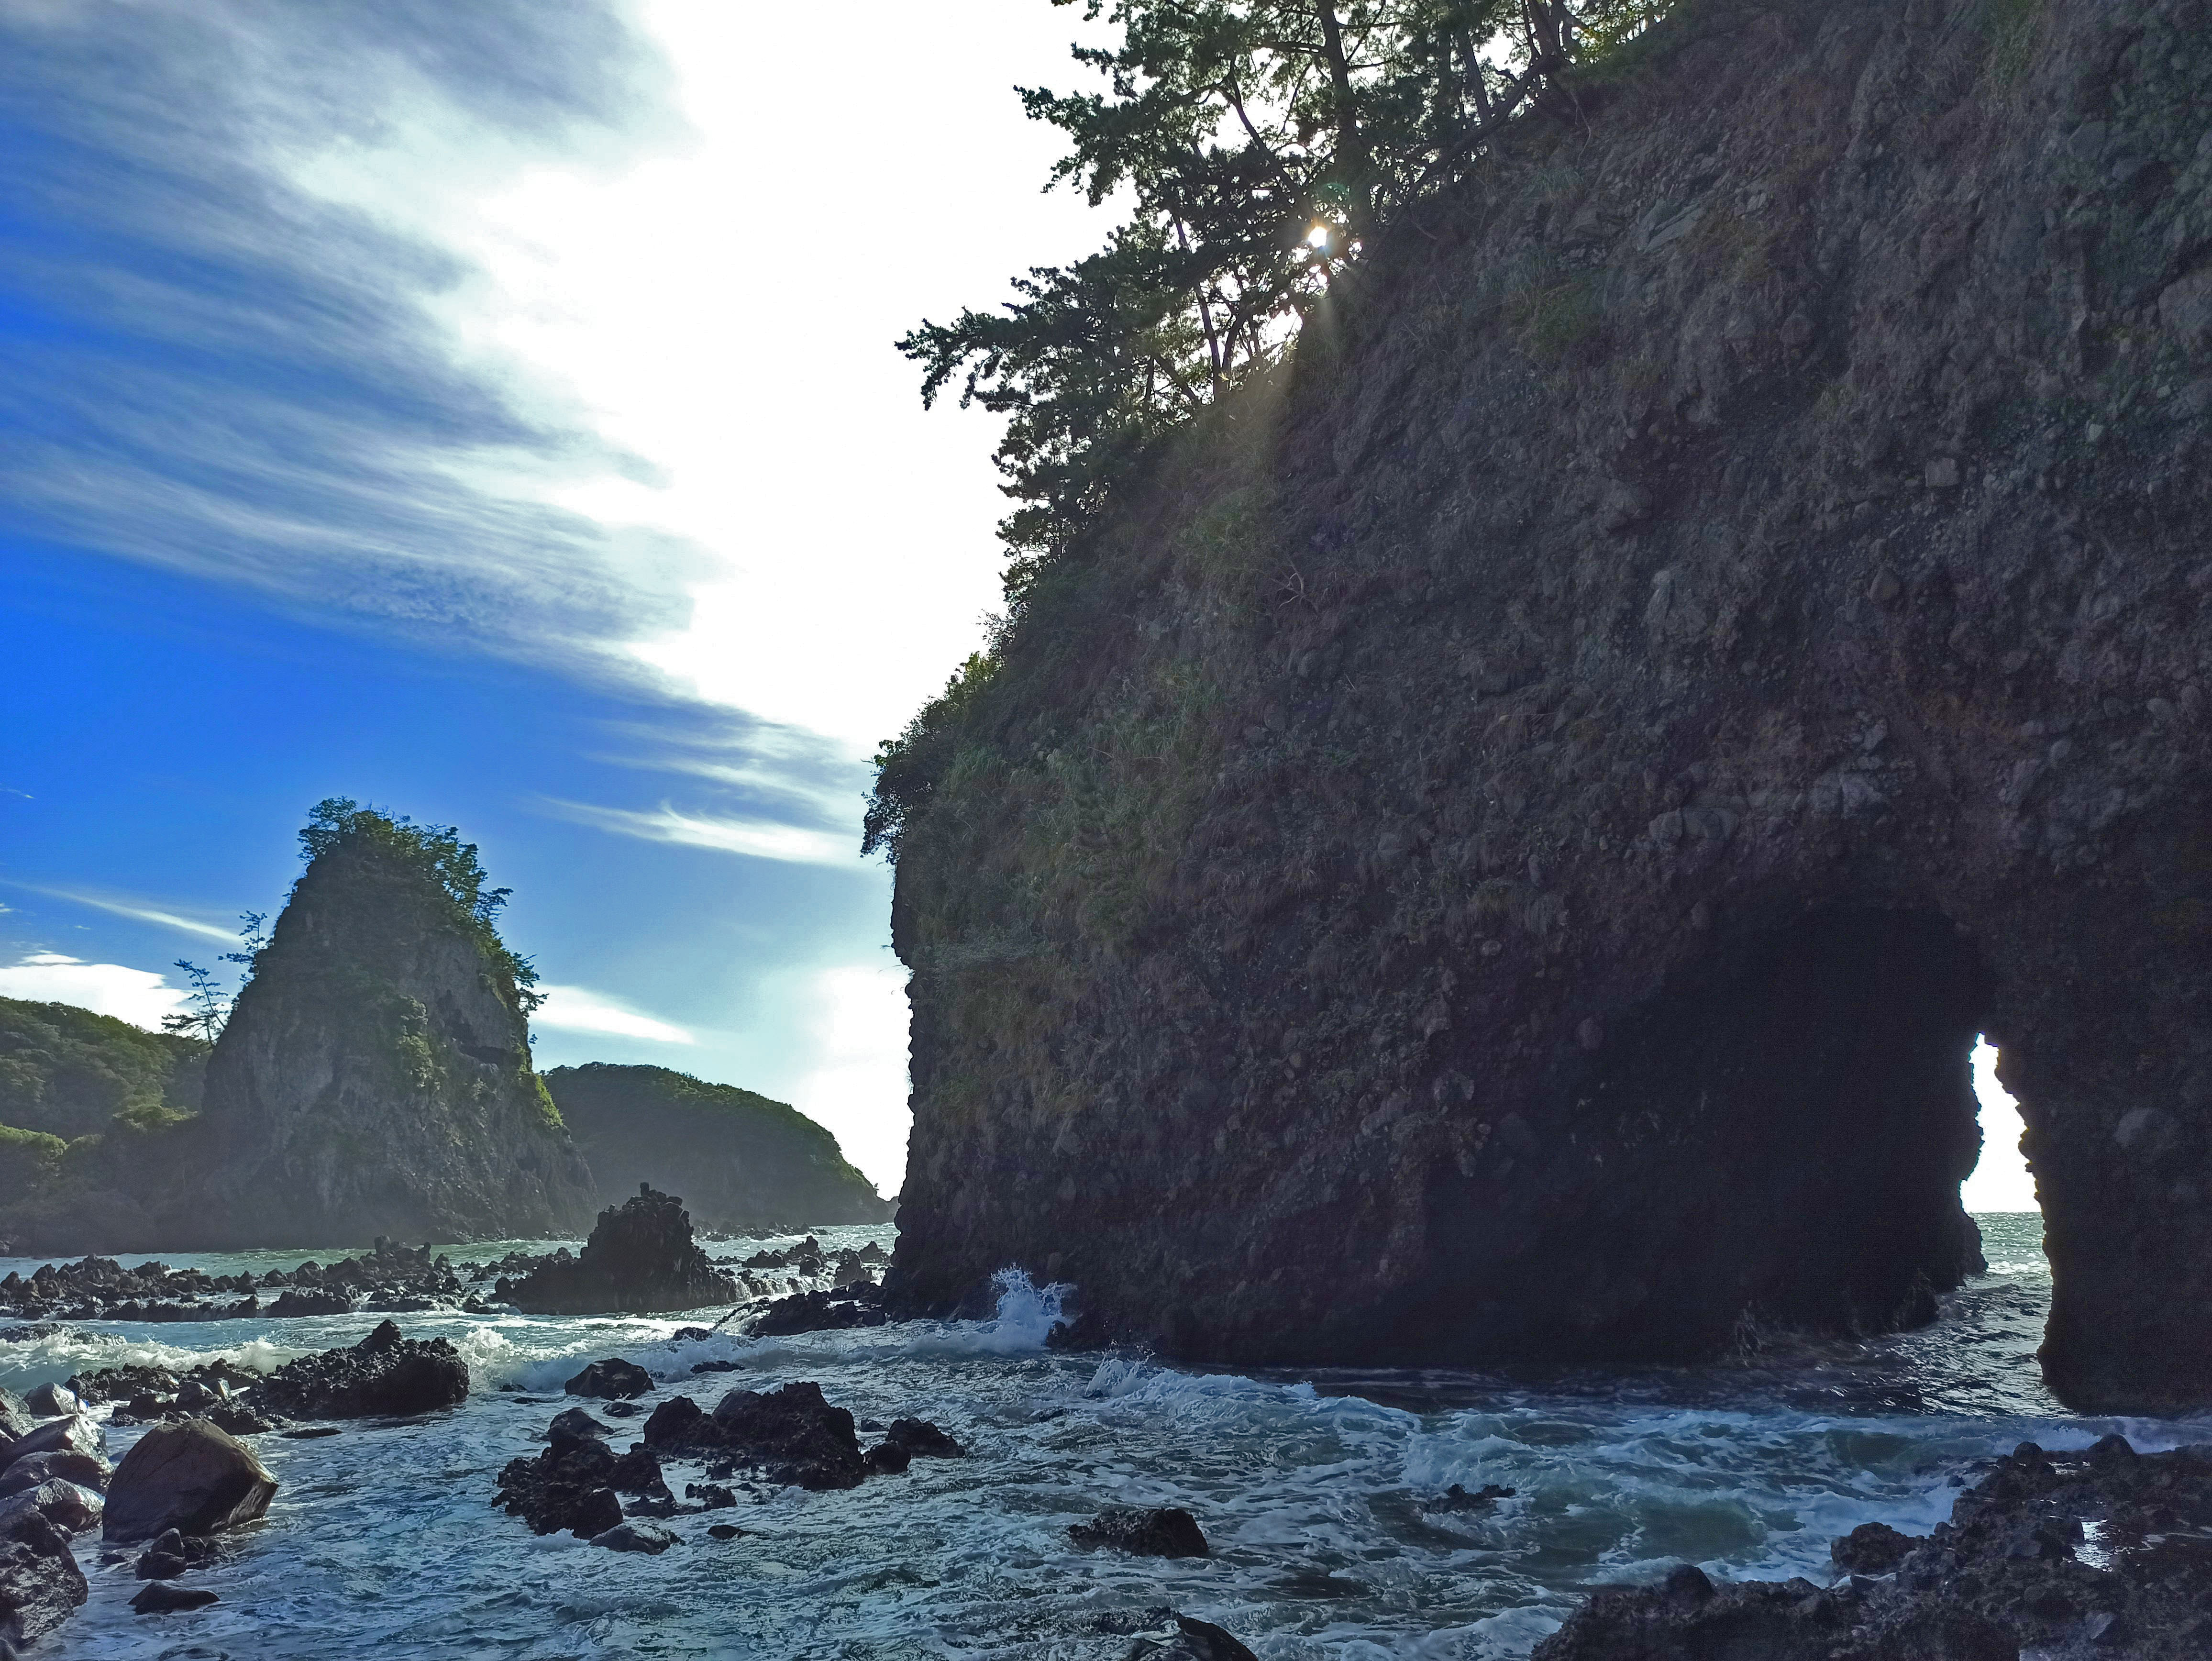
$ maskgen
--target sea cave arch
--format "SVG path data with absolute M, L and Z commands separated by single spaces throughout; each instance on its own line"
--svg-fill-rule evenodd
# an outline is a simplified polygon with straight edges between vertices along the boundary
M 1650 998 L 1559 1080 L 1563 1110 L 1543 1137 L 1515 1117 L 1503 1123 L 1492 1158 L 1436 1195 L 1466 1278 L 1462 1296 L 1424 1310 L 1418 1347 L 1452 1346 L 1434 1323 L 1459 1323 L 1476 1356 L 1687 1360 L 1723 1353 L 1765 1327 L 1848 1335 L 1893 1330 L 1934 1319 L 1939 1296 L 1981 1268 L 1978 1234 L 1959 1196 L 1982 1146 L 1970 1057 L 1990 1019 L 1994 979 L 1980 951 L 1936 910 L 1833 905 L 1717 948 L 1702 972 Z

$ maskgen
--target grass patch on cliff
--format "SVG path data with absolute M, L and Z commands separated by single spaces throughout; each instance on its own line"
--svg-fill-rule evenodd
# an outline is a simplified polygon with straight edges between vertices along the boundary
M 2047 0 L 1984 0 L 1978 23 L 1989 43 L 1985 64 L 1988 78 L 1999 90 L 2009 90 L 2024 76 L 2039 45 L 2047 9 Z

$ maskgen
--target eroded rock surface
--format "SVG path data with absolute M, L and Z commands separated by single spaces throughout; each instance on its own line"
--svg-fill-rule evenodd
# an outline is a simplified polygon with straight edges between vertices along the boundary
M 545 1313 L 639 1312 L 688 1309 L 734 1299 L 738 1291 L 733 1277 L 717 1269 L 698 1244 L 681 1200 L 647 1188 L 622 1204 L 602 1211 L 581 1253 L 572 1259 L 564 1252 L 541 1262 L 524 1279 L 499 1281 L 495 1294 L 524 1310 Z
M 1984 0 L 1723 1 L 1660 23 L 1622 72 L 1520 127 L 1474 181 L 1376 243 L 1288 368 L 1199 429 L 1027 592 L 989 672 L 928 717 L 901 762 L 895 945 L 912 973 L 915 1130 L 890 1290 L 910 1310 L 957 1309 L 1005 1264 L 1075 1284 L 1110 1331 L 1179 1355 L 1255 1361 L 1624 1360 L 1721 1353 L 1747 1323 L 1857 1333 L 1921 1322 L 1978 1259 L 1955 1189 L 1978 1145 L 1967 1051 L 1986 1031 L 2024 1114 L 2057 1283 L 2045 1357 L 2051 1384 L 2077 1405 L 2157 1412 L 2211 1399 L 2212 923 L 2212 20 L 2200 0 L 2051 4 L 2008 35 Z

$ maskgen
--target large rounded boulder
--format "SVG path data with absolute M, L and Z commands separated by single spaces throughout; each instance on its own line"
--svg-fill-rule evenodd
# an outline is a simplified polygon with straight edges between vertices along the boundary
M 204 1536 L 238 1526 L 264 1515 L 276 1489 L 276 1481 L 246 1445 L 205 1421 L 189 1421 L 153 1427 L 133 1445 L 117 1468 L 109 1487 L 103 1531 L 106 1539 L 124 1542 L 153 1538 L 173 1528 L 187 1536 Z

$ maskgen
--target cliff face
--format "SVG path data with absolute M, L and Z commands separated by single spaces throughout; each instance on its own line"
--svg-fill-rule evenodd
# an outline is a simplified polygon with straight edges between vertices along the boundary
M 1966 1052 L 1985 1030 L 2021 1101 L 2057 1284 L 2045 1368 L 2074 1402 L 2142 1410 L 2212 1400 L 2212 734 L 2205 711 L 2212 597 L 2212 10 L 2197 0 L 1716 0 L 1683 7 L 1627 70 L 1522 125 L 1480 183 L 1401 222 L 1302 343 L 1296 368 L 1218 413 L 1161 466 L 1145 501 L 1041 584 L 990 679 L 940 718 L 932 788 L 903 830 L 894 934 L 912 979 L 915 1129 L 892 1286 L 914 1305 L 949 1305 L 1005 1263 L 1074 1281 L 1111 1326 L 1189 1357 L 1453 1361 L 1709 1354 L 1752 1321 L 1860 1330 L 1923 1319 L 1976 1256 L 1955 1193 L 1976 1146 Z
M 240 1247 L 354 1243 L 380 1234 L 428 1240 L 538 1235 L 581 1230 L 592 1214 L 591 1177 L 531 1067 L 525 1018 L 511 980 L 432 882 L 372 842 L 354 838 L 315 858 L 299 882 L 208 1063 L 204 1110 L 195 1130 L 194 1173 L 159 1210 L 162 1246 Z
M 713 1084 L 661 1068 L 594 1063 L 550 1070 L 544 1080 L 593 1174 L 600 1197 L 612 1206 L 648 1184 L 665 1189 L 680 1185 L 699 1226 L 722 1231 L 882 1221 L 890 1211 L 863 1175 L 844 1160 L 834 1135 L 788 1105 L 731 1086 Z

